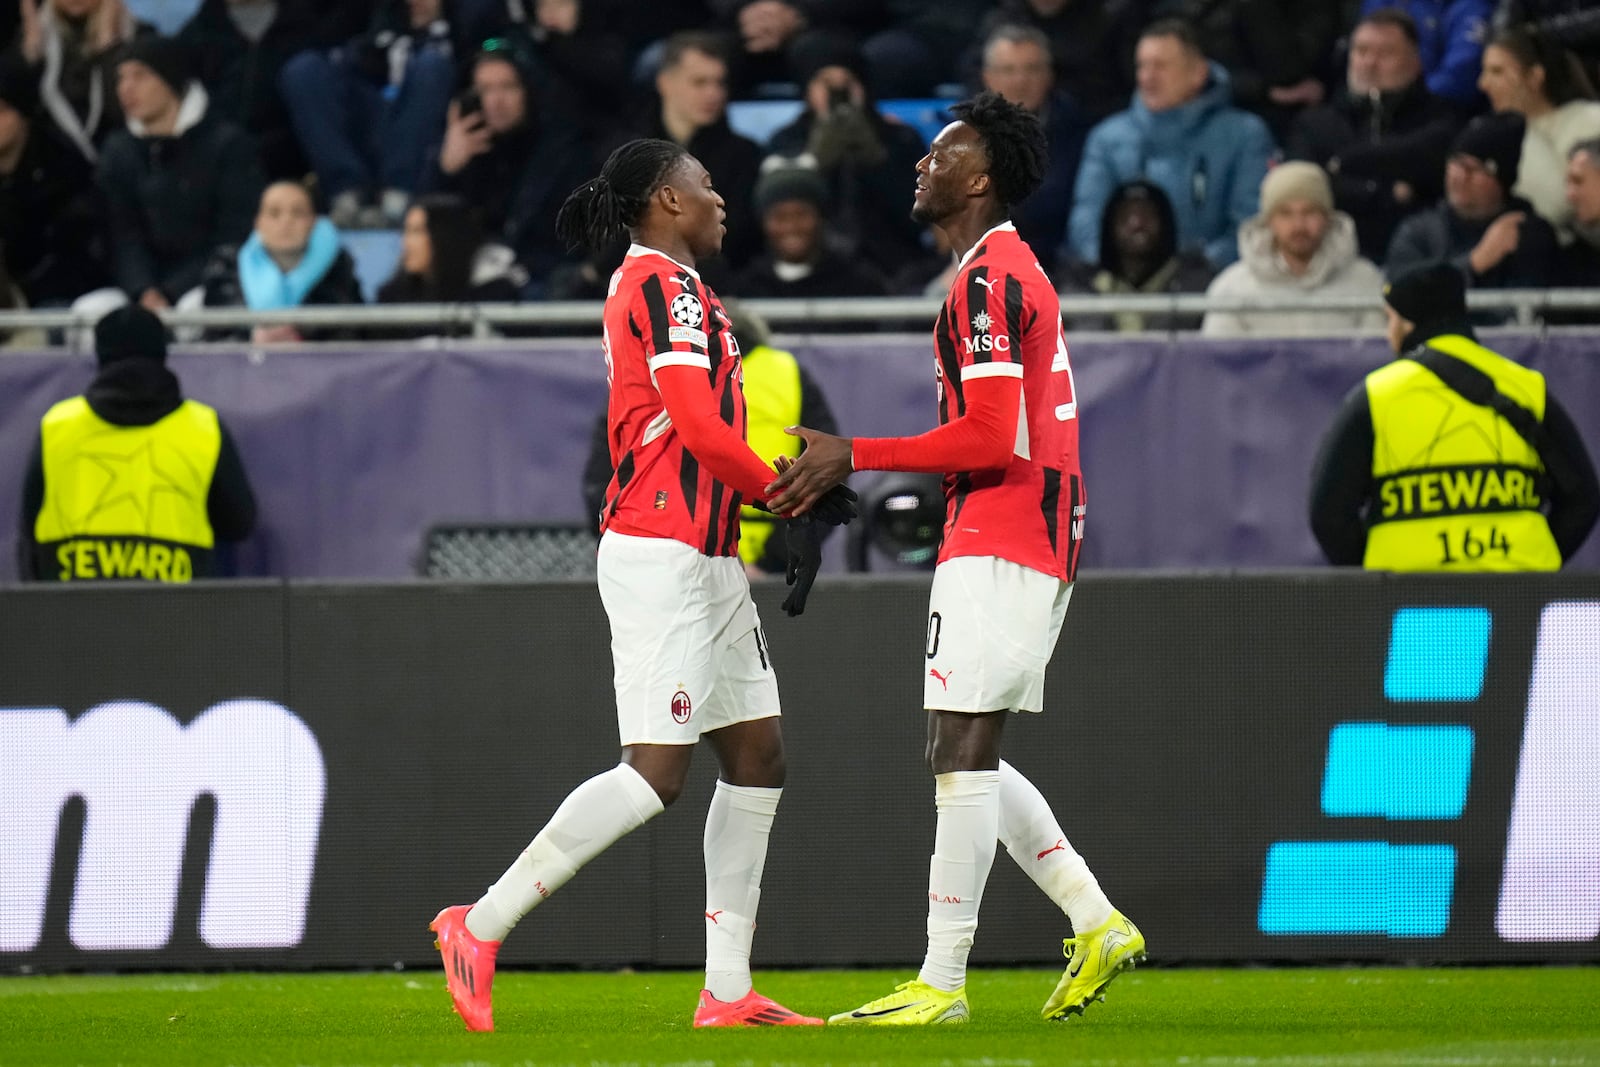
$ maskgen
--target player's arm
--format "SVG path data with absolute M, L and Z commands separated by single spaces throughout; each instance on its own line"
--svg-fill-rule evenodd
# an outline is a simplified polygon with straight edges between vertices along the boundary
M 708 375 L 709 363 L 707 357 L 681 353 L 663 353 L 650 359 L 651 368 L 666 411 L 685 448 L 719 481 L 733 488 L 750 501 L 765 501 L 768 495 L 766 487 L 776 473 L 750 449 L 744 438 L 722 420 L 718 400 L 711 388 Z

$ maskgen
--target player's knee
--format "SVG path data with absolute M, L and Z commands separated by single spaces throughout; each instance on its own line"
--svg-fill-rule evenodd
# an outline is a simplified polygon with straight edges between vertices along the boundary
M 786 759 L 781 739 L 773 742 L 745 748 L 723 767 L 723 779 L 734 785 L 762 788 L 780 788 L 784 785 L 786 776 Z

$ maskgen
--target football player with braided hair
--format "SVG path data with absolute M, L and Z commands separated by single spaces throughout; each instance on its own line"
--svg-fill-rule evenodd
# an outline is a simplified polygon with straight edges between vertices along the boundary
M 749 962 L 767 843 L 786 775 L 779 695 L 763 632 L 737 551 L 740 504 L 764 501 L 776 471 L 747 447 L 739 351 L 727 314 L 695 267 L 722 247 L 724 205 L 703 165 L 674 142 L 641 138 L 617 148 L 597 176 L 574 190 L 557 216 L 557 233 L 570 243 L 600 250 L 625 233 L 633 241 L 609 285 L 602 340 L 609 382 L 608 435 L 614 471 L 600 517 L 598 584 L 611 629 L 621 755 L 619 764 L 577 786 L 501 878 L 474 904 L 446 907 L 433 921 L 454 1006 L 471 1030 L 492 1030 L 491 984 L 499 945 L 515 924 L 608 846 L 662 812 L 682 792 L 695 744 L 704 736 L 717 754 L 720 772 L 705 827 L 707 977 L 694 1018 L 694 1026 L 818 1025 L 822 1020 L 795 1013 L 753 990 Z M 802 569 L 785 609 L 798 615 L 815 572 L 815 522 L 843 523 L 855 514 L 854 495 L 840 483 L 823 494 L 813 524 L 793 523 Z

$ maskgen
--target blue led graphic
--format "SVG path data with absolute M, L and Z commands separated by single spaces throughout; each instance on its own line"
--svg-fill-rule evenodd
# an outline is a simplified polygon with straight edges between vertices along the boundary
M 1391 819 L 1460 819 L 1466 803 L 1474 744 L 1473 730 L 1463 725 L 1391 725 L 1380 722 L 1339 723 L 1331 732 L 1321 801 L 1323 814 L 1332 817 L 1379 817 Z
M 1270 935 L 1364 935 L 1409 938 L 1442 936 L 1448 928 L 1457 863 L 1456 848 L 1447 844 L 1392 844 L 1383 840 L 1276 841 L 1267 853 L 1258 921 L 1260 932 Z M 1324 816 L 1408 820 L 1452 820 L 1461 818 L 1467 799 L 1475 741 L 1468 725 L 1398 725 L 1372 721 L 1340 723 L 1331 729 L 1320 803 Z M 1384 696 L 1391 702 L 1461 702 L 1478 700 L 1483 690 L 1492 620 L 1488 610 L 1480 607 L 1410 607 L 1395 611 L 1384 678 Z
M 1393 620 L 1384 686 L 1386 698 L 1392 701 L 1474 701 L 1481 695 L 1487 661 L 1491 622 L 1489 610 L 1477 607 L 1429 608 L 1400 608 Z
M 1457 860 L 1454 847 L 1445 844 L 1397 845 L 1379 841 L 1300 842 L 1276 842 L 1268 851 L 1258 925 L 1268 935 L 1382 935 L 1396 938 L 1441 936 L 1447 929 Z

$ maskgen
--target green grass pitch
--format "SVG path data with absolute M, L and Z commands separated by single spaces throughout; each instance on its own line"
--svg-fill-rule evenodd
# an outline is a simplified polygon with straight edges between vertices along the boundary
M 1155 1063 L 1186 1065 L 1426 1064 L 1435 1067 L 1476 1067 L 1483 1064 L 1600 1065 L 1600 969 L 1592 968 L 1141 970 L 1120 978 L 1084 1018 L 1047 1025 L 1036 1014 L 1057 975 L 1047 971 L 978 971 L 968 983 L 974 1018 L 969 1026 L 922 1029 L 809 1028 L 695 1032 L 689 1023 L 701 976 L 695 973 L 561 974 L 508 972 L 496 978 L 496 1033 L 467 1035 L 451 1011 L 439 972 L 19 977 L 0 979 L 0 1064 L 39 1067 L 54 1065 L 338 1065 L 486 1067 L 493 1065 L 674 1065 L 678 1067 L 858 1064 L 994 1067 Z M 826 1016 L 887 992 L 909 972 L 763 972 L 758 987 L 796 1009 Z

